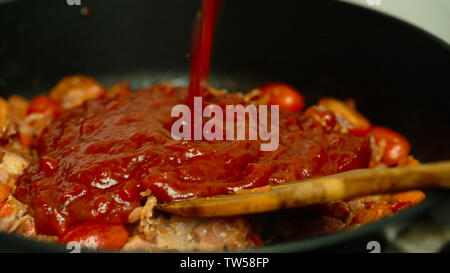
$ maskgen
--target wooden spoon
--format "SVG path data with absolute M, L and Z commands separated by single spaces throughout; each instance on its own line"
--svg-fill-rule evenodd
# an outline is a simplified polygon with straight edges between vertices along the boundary
M 288 208 L 293 208 L 356 197 L 406 190 L 424 188 L 450 188 L 450 161 L 418 165 L 413 167 L 404 167 L 355 170 L 324 177 L 293 182 L 275 186 L 269 191 L 243 194 L 233 194 L 179 201 L 159 205 L 159 210 L 182 216 L 194 216 L 205 217 L 228 216 L 248 214 L 265 212 Z

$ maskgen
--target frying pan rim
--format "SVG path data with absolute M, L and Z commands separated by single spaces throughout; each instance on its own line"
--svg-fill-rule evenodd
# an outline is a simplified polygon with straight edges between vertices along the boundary
M 447 191 L 439 191 L 435 191 L 427 192 L 427 196 L 431 195 L 423 202 L 406 210 L 372 223 L 364 225 L 354 229 L 331 234 L 323 235 L 302 240 L 298 240 L 287 243 L 281 243 L 267 246 L 257 249 L 252 249 L 233 252 L 234 251 L 226 251 L 222 253 L 280 253 L 297 252 L 316 251 L 323 247 L 328 247 L 336 245 L 343 242 L 357 239 L 373 233 L 388 225 L 403 221 L 407 221 L 424 213 L 446 199 L 450 196 Z M 65 248 L 62 244 L 52 243 L 47 242 L 25 237 L 14 233 L 6 233 L 0 230 L 0 242 L 15 241 L 17 246 L 27 249 L 33 249 L 33 251 L 16 251 L 19 252 L 69 252 L 70 249 Z M 109 252 L 104 250 L 92 251 L 94 250 L 84 249 L 83 252 Z
M 395 16 L 391 14 L 388 14 L 384 12 L 354 3 L 348 2 L 344 2 L 341 0 L 319 0 L 326 2 L 332 2 L 345 6 L 356 9 L 363 10 L 371 15 L 382 17 L 389 20 L 408 28 L 416 32 L 421 35 L 433 40 L 438 43 L 446 49 L 450 51 L 450 41 L 447 42 L 441 38 L 434 34 L 417 25 Z M 0 2 L 0 7 L 14 4 L 18 2 L 28 1 L 30 0 L 5 0 L 5 2 Z

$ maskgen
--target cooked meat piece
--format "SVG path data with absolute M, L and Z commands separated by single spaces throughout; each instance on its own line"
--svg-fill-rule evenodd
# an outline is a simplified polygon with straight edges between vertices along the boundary
M 274 241 L 300 239 L 347 230 L 365 224 L 377 221 L 399 211 L 417 204 L 425 199 L 425 195 L 420 191 L 408 191 L 395 194 L 376 195 L 358 198 L 342 201 L 336 201 L 304 208 L 248 216 L 254 231 L 261 235 L 262 239 L 266 244 Z
M 12 123 L 21 125 L 22 124 L 23 124 L 27 115 L 27 111 L 29 103 L 26 99 L 18 95 L 13 95 L 9 97 L 7 101 L 8 105 L 8 116 Z
M 76 107 L 82 105 L 86 100 L 101 98 L 105 96 L 105 92 L 102 86 L 96 81 L 92 78 L 87 76 L 69 76 L 60 80 L 54 88 L 50 92 L 50 97 L 55 100 L 60 102 L 64 109 L 68 109 Z
M 32 136 L 40 136 L 46 127 L 53 121 L 54 117 L 52 114 L 48 113 L 32 113 L 26 117 L 25 122 L 20 128 L 20 132 L 27 135 Z
M 227 249 L 228 250 L 236 250 L 256 247 L 252 239 L 252 235 L 250 225 L 243 217 L 231 217 L 229 218 L 220 218 L 203 221 L 194 228 L 192 232 L 195 236 L 196 242 L 194 249 L 197 251 L 215 251 Z
M 0 183 L 7 184 L 11 187 L 13 187 L 16 181 L 18 176 L 22 174 L 25 168 L 29 165 L 29 161 L 25 157 L 18 153 L 11 151 L 9 151 L 2 147 L 0 150 Z
M 124 250 L 141 251 L 211 251 L 234 250 L 252 248 L 260 244 L 260 240 L 251 231 L 249 223 L 243 217 L 213 218 L 189 218 L 185 217 L 161 215 L 155 216 L 154 209 L 156 202 L 155 197 L 150 197 L 144 207 L 135 210 L 130 216 L 130 220 L 134 222 L 139 214 L 140 221 L 135 233 L 130 242 L 125 245 Z
M 5 151 L 1 165 L 5 167 L 9 172 L 13 174 L 18 175 L 22 174 L 23 170 L 27 167 L 29 162 L 28 162 L 20 155 L 14 152 L 6 151 Z
M 15 197 L 10 196 L 8 201 L 0 204 L 0 230 L 6 232 L 17 232 L 22 234 L 26 236 L 35 236 L 36 232 L 33 218 L 27 214 L 27 209 L 25 205 L 14 198 Z

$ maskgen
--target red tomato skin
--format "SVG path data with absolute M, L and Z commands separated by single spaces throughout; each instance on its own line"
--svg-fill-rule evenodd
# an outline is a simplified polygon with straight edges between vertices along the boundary
M 128 232 L 123 225 L 117 225 L 101 223 L 86 222 L 69 228 L 67 232 L 62 236 L 62 242 L 66 243 L 73 242 L 77 242 L 81 243 L 83 247 L 95 248 L 108 249 L 119 249 L 123 247 L 128 241 Z
M 369 130 L 369 135 L 371 135 L 375 138 L 376 144 L 383 140 L 386 142 L 386 146 L 382 161 L 389 166 L 393 166 L 398 164 L 402 159 L 407 158 L 410 152 L 410 143 L 405 137 L 398 133 L 388 128 L 379 126 L 374 126 Z
M 357 136 L 366 136 L 369 131 L 370 131 L 370 127 L 363 127 L 359 128 L 354 128 L 349 130 L 349 133 L 354 135 Z
M 55 117 L 60 115 L 63 111 L 63 109 L 60 103 L 52 99 L 48 96 L 44 95 L 40 95 L 40 96 L 35 97 L 30 103 L 27 110 L 27 114 L 36 113 L 49 113 Z
M 286 84 L 280 83 L 269 83 L 264 85 L 259 88 L 262 92 L 262 96 L 268 96 L 269 98 L 268 105 L 279 105 L 281 109 L 290 111 L 295 112 L 300 111 L 304 108 L 305 104 L 305 100 L 303 96 L 299 91 L 292 87 Z

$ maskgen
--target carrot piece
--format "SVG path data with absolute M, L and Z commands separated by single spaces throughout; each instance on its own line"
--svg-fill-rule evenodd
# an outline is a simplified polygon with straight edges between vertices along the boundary
M 8 198 L 11 192 L 11 188 L 8 185 L 4 184 L 0 184 L 0 203 L 1 203 L 5 202 Z
M 424 193 L 422 191 L 418 190 L 413 190 L 415 191 L 410 191 L 398 193 L 394 195 L 398 202 L 402 202 L 404 203 L 409 202 L 413 205 L 417 204 L 423 201 L 426 197 Z

